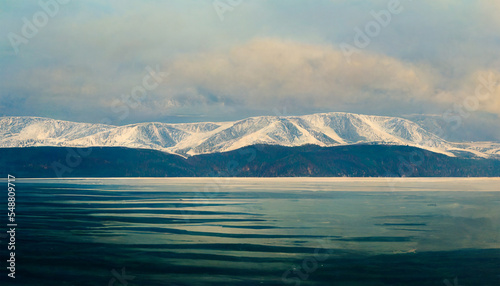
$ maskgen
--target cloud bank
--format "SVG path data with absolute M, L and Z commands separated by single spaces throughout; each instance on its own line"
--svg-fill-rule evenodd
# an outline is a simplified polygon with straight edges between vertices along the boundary
M 126 1 L 72 1 L 59 5 L 58 9 L 27 43 L 20 44 L 17 55 L 9 38 L 12 33 L 23 36 L 24 24 L 44 9 L 39 4 L 5 0 L 0 8 L 0 30 L 0 115 L 32 115 L 79 121 L 96 122 L 106 118 L 118 125 L 141 121 L 187 122 L 211 120 L 235 120 L 248 116 L 281 114 L 298 115 L 316 112 L 342 111 L 368 114 L 398 116 L 435 114 L 452 127 L 459 121 L 468 139 L 484 138 L 499 140 L 498 124 L 500 120 L 500 39 L 499 3 L 493 0 L 469 1 L 400 1 L 401 12 L 391 16 L 391 21 L 370 39 L 370 44 L 356 51 L 348 62 L 341 48 L 343 43 L 352 44 L 358 30 L 375 20 L 373 14 L 385 10 L 392 1 L 297 1 L 243 1 L 225 12 L 222 22 L 212 1 Z M 156 87 L 139 94 L 144 78 L 151 74 L 148 67 L 168 76 Z M 57 0 L 44 0 L 45 5 Z

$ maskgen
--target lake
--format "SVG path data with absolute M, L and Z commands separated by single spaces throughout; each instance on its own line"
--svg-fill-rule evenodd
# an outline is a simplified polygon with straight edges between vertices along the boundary
M 500 285 L 500 179 L 444 178 L 389 179 L 381 178 L 262 178 L 242 179 L 213 178 L 111 179 L 27 179 L 17 178 L 16 183 L 16 283 L 6 285 L 283 285 L 434 285 L 454 286 Z M 12 282 L 4 273 L 0 281 Z M 6 249 L 2 245 L 2 257 L 7 257 Z M 0 239 L 5 246 L 5 236 Z

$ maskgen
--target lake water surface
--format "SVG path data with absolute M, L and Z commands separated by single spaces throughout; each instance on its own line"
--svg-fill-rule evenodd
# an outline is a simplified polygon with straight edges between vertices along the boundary
M 304 179 L 290 178 L 270 179 L 180 178 L 160 179 L 17 179 L 16 190 L 17 245 L 16 284 L 4 276 L 0 280 L 16 285 L 309 285 L 500 285 L 500 179 Z M 4 248 L 1 257 L 8 257 Z

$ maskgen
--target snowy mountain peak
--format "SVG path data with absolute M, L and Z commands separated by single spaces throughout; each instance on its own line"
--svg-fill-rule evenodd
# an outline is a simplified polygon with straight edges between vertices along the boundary
M 232 122 L 209 122 L 172 124 L 156 122 L 132 124 L 124 126 L 117 126 L 98 124 L 80 123 L 36 117 L 0 117 L 0 147 L 56 146 L 79 147 L 102 146 L 114 146 L 153 149 L 185 156 L 228 151 L 255 144 L 269 144 L 287 146 L 298 146 L 308 144 L 323 146 L 331 146 L 370 143 L 413 146 L 452 156 L 457 154 L 461 156 L 500 157 L 500 144 L 483 142 L 475 143 L 456 143 L 448 142 L 425 130 L 418 125 L 406 119 L 394 117 L 363 115 L 339 112 L 333 112 L 299 116 L 270 116 L 252 117 Z

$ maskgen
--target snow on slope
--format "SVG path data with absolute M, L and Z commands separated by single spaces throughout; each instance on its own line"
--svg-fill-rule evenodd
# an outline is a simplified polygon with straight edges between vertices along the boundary
M 97 124 L 79 123 L 36 117 L 0 117 L 0 147 L 17 147 L 40 146 L 66 146 L 68 141 L 88 136 L 115 128 L 115 126 Z
M 372 143 L 413 146 L 453 156 L 457 154 L 461 156 L 496 157 L 500 158 L 500 144 L 483 142 L 471 143 L 456 143 L 448 142 L 425 130 L 416 124 L 406 119 L 391 117 L 362 115 L 347 113 L 323 113 L 303 116 L 269 116 L 253 117 L 233 122 L 168 124 L 164 123 L 144 123 L 119 126 L 79 123 L 35 117 L 0 117 L 0 147 L 55 146 L 81 147 L 98 146 L 115 146 L 153 149 L 185 156 L 234 150 L 242 147 L 260 143 L 287 146 L 298 146 L 306 144 L 313 144 L 323 146 L 331 146 L 366 143 Z

